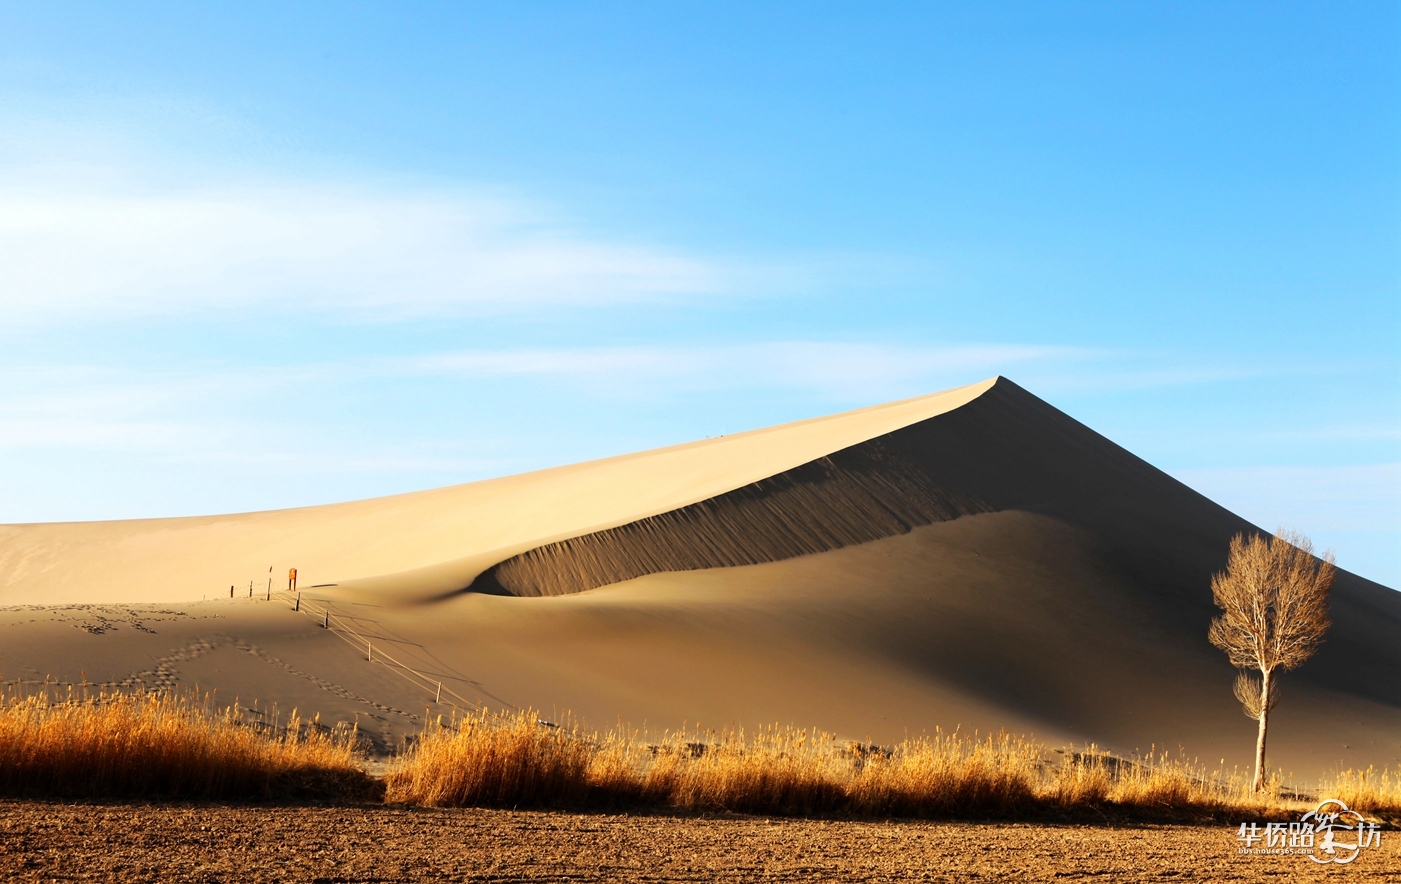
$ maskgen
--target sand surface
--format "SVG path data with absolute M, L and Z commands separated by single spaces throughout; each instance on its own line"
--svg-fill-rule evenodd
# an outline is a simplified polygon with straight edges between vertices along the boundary
M 1053 746 L 1094 742 L 1119 754 L 1164 750 L 1229 768 L 1250 763 L 1254 729 L 1231 696 L 1232 669 L 1204 637 L 1212 615 L 1209 575 L 1223 567 L 1230 535 L 1255 528 L 1004 379 L 933 396 L 654 452 L 393 498 L 269 513 L 133 522 L 0 527 L 0 679 L 136 686 L 215 691 L 220 699 L 358 723 L 376 751 L 387 752 L 431 717 L 474 706 L 536 708 L 552 719 L 572 713 L 591 725 L 661 729 L 792 724 L 885 743 L 936 728 L 1027 733 Z M 1333 629 L 1317 658 L 1282 679 L 1284 697 L 1272 721 L 1270 759 L 1303 786 L 1335 767 L 1401 766 L 1401 594 L 1343 571 L 1333 593 Z M 289 563 L 301 568 L 301 611 L 290 594 L 266 591 L 269 561 L 280 589 Z M 463 590 L 497 570 L 493 594 Z
M 0 802 L 0 876 L 16 881 L 60 880 L 209 882 L 236 881 L 413 882 L 419 881 L 684 882 L 753 882 L 1056 881 L 1086 879 L 1125 882 L 1177 880 L 1246 882 L 1271 881 L 1401 880 L 1401 837 L 1383 832 L 1382 843 L 1344 867 L 1316 865 L 1305 857 L 1238 856 L 1234 826 L 1155 826 L 1132 828 L 961 823 L 808 821 L 759 818 L 678 818 L 471 810 L 440 811 L 373 808 L 76 805 Z

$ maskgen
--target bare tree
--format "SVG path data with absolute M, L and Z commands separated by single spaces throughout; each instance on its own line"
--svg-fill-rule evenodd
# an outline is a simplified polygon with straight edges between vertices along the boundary
M 1235 683 L 1235 693 L 1248 717 L 1259 721 L 1253 787 L 1257 792 L 1264 788 L 1264 767 L 1268 718 L 1278 699 L 1277 669 L 1293 670 L 1314 654 L 1330 625 L 1327 597 L 1334 581 L 1334 557 L 1331 551 L 1316 559 L 1311 541 L 1303 534 L 1281 530 L 1271 538 L 1235 536 L 1231 542 L 1226 572 L 1213 575 L 1211 583 L 1214 600 L 1224 613 L 1212 621 L 1208 636 L 1211 643 L 1226 653 L 1232 665 L 1240 669 L 1258 671 L 1259 677 L 1242 671 Z

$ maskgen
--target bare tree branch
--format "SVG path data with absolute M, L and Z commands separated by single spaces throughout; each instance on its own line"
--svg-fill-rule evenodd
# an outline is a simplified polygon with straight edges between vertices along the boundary
M 1237 676 L 1234 686 L 1234 692 L 1236 697 L 1242 704 L 1245 715 L 1252 720 L 1258 721 L 1261 714 L 1262 684 L 1261 680 L 1245 672 L 1240 672 Z M 1276 679 L 1270 682 L 1269 695 L 1265 709 L 1266 713 L 1273 710 L 1278 701 L 1279 695 L 1279 683 Z

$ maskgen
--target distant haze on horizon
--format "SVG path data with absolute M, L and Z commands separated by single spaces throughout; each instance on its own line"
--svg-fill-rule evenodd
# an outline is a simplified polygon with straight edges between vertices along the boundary
M 744 430 L 927 393 L 1001 374 L 1258 525 L 1300 528 L 1357 574 L 1401 588 L 1401 7 L 1394 3 L 790 5 L 271 5 L 12 3 L 0 10 L 0 522 L 133 518 L 303 506 L 459 483 Z

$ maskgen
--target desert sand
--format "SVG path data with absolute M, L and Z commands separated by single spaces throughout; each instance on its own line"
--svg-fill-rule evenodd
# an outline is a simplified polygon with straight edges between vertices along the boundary
M 1208 577 L 1225 566 L 1228 539 L 1254 527 L 1007 380 L 999 378 L 931 396 L 664 449 L 426 492 L 294 510 L 175 519 L 0 526 L 0 678 L 78 684 L 213 690 L 222 699 L 360 723 L 362 732 L 386 753 L 431 717 L 476 704 L 655 729 L 789 723 L 880 742 L 938 728 L 1022 733 L 1052 745 L 1094 743 L 1121 754 L 1161 749 L 1229 767 L 1250 762 L 1254 729 L 1230 693 L 1234 671 L 1205 637 L 1213 609 Z M 1270 761 L 1304 784 L 1332 768 L 1401 765 L 1401 594 L 1341 570 L 1332 597 L 1334 626 L 1317 658 L 1283 679 L 1284 696 L 1271 727 Z M 283 589 L 288 567 L 299 569 L 300 611 L 293 597 Z

